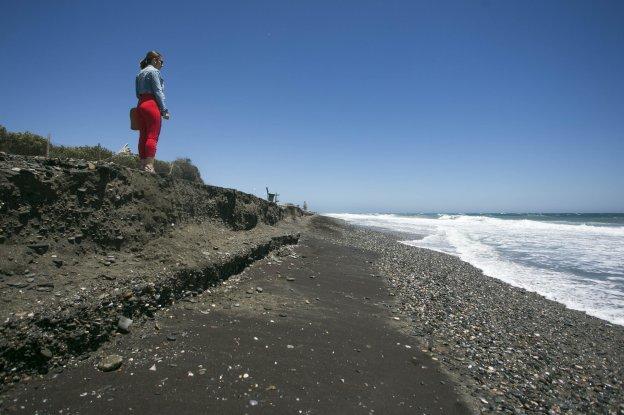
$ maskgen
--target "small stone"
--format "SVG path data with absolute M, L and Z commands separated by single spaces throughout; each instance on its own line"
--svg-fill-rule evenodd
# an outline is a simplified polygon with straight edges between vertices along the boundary
M 39 243 L 41 244 L 34 244 L 28 245 L 28 249 L 29 248 L 36 252 L 36 253 L 41 255 L 48 251 L 49 245 L 44 243 Z
M 129 331 L 130 325 L 132 324 L 133 320 L 124 316 L 120 316 L 118 322 L 118 328 L 121 332 L 128 333 Z
M 296 278 L 291 277 L 287 277 L 286 280 L 291 282 L 296 280 L 294 279 Z
M 287 314 L 285 313 L 279 313 L 279 316 L 282 317 L 287 317 Z
M 48 349 L 46 348 L 42 348 L 40 352 L 41 356 L 45 358 L 47 360 L 51 359 L 53 356 L 52 352 Z
M 166 338 L 169 341 L 175 341 L 177 340 L 177 336 L 175 334 L 171 333 L 172 334 L 168 334 Z
M 26 282 L 8 282 L 7 285 L 14 288 L 24 288 L 28 286 L 29 284 Z
M 263 292 L 263 288 L 261 287 L 256 287 L 256 291 L 259 293 L 262 293 Z
M 258 405 L 258 401 L 253 399 L 249 401 L 250 406 L 256 406 Z
M 149 369 L 151 371 L 155 371 L 157 370 L 156 365 L 157 364 L 153 364 Z
M 118 355 L 109 355 L 105 357 L 98 363 L 97 368 L 103 372 L 107 372 L 116 370 L 121 366 L 123 362 L 123 358 Z
M 36 290 L 40 292 L 51 292 L 54 288 L 54 284 L 50 282 L 45 282 L 43 283 L 37 284 L 37 286 Z

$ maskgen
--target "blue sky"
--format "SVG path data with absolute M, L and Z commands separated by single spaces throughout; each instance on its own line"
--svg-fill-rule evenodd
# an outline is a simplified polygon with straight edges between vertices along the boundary
M 0 123 L 10 130 L 52 134 L 54 142 L 67 145 L 102 144 L 115 150 L 127 143 L 136 148 L 137 134 L 129 130 L 128 109 L 135 104 L 134 81 L 139 61 L 150 48 L 161 51 L 165 57 L 166 95 L 173 119 L 164 123 L 158 149 L 158 158 L 191 157 L 207 183 L 262 195 L 265 185 L 280 193 L 283 201 L 308 204 L 317 211 L 338 212 L 624 211 L 624 1 L 347 1 L 110 2 L 62 1 L 3 2 L 0 24 Z

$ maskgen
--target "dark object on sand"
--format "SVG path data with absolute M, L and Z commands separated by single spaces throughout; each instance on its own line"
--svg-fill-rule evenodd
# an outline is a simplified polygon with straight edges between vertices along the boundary
M 116 370 L 121 366 L 123 362 L 123 358 L 118 355 L 107 355 L 98 363 L 97 368 L 104 372 L 108 372 Z
M 39 243 L 41 244 L 34 244 L 28 245 L 28 249 L 29 248 L 36 252 L 36 253 L 41 255 L 48 251 L 49 245 L 44 243 Z
M 270 193 L 268 187 L 266 187 L 267 196 L 267 200 L 270 202 L 277 203 L 279 194 L 275 193 Z

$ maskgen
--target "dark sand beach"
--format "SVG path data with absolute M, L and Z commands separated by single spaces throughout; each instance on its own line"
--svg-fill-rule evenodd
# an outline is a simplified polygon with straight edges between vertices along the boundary
M 3 408 L 7 413 L 120 413 L 362 413 L 622 413 L 622 329 L 492 279 L 454 257 L 395 244 L 395 236 L 352 227 L 335 220 L 317 216 L 302 221 L 299 245 L 284 246 L 207 292 L 178 302 L 141 321 L 127 334 L 119 334 L 95 353 L 15 386 L 5 394 Z M 103 355 L 122 355 L 123 363 L 119 370 L 106 373 L 95 368 Z
M 94 165 L 5 156 L 0 166 L 0 188 L 4 202 L 1 289 L 3 323 L 0 329 L 1 413 L 76 414 L 125 413 L 427 413 L 624 413 L 624 329 L 489 277 L 456 257 L 400 244 L 401 236 L 348 225 L 341 221 L 285 208 L 233 190 L 152 177 L 104 163 Z
M 567 308 L 561 304 L 487 276 L 478 269 L 453 256 L 396 243 L 406 235 L 382 233 L 337 222 L 325 222 L 326 232 L 332 240 L 378 253 L 377 267 L 392 295 L 397 295 L 399 304 L 395 312 L 411 321 L 410 329 L 431 356 L 439 361 L 469 392 L 481 412 L 500 413 L 597 413 L 624 414 L 624 327 Z
M 391 296 L 373 265 L 378 258 L 375 253 L 324 239 L 325 233 L 314 224 L 325 220 L 316 217 L 296 246 L 285 247 L 207 292 L 177 303 L 142 322 L 128 334 L 117 336 L 93 356 L 15 387 L 5 398 L 5 411 L 20 413 L 211 413 L 471 413 L 470 404 L 462 396 L 463 391 L 420 346 L 417 338 L 410 334 L 410 324 L 396 312 L 396 298 Z M 120 354 L 125 361 L 119 371 L 104 373 L 96 369 L 99 355 Z

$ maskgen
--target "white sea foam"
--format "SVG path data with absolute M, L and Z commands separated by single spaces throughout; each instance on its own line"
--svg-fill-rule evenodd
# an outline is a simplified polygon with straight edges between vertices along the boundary
M 421 239 L 406 237 L 405 244 L 434 250 L 455 255 L 481 269 L 486 274 L 522 288 L 539 293 L 547 298 L 560 302 L 572 309 L 581 310 L 614 323 L 624 325 L 624 227 L 544 222 L 524 219 L 501 219 L 483 216 L 453 215 L 440 215 L 436 218 L 417 216 L 406 216 L 382 214 L 328 214 L 331 216 L 361 225 L 420 235 Z

